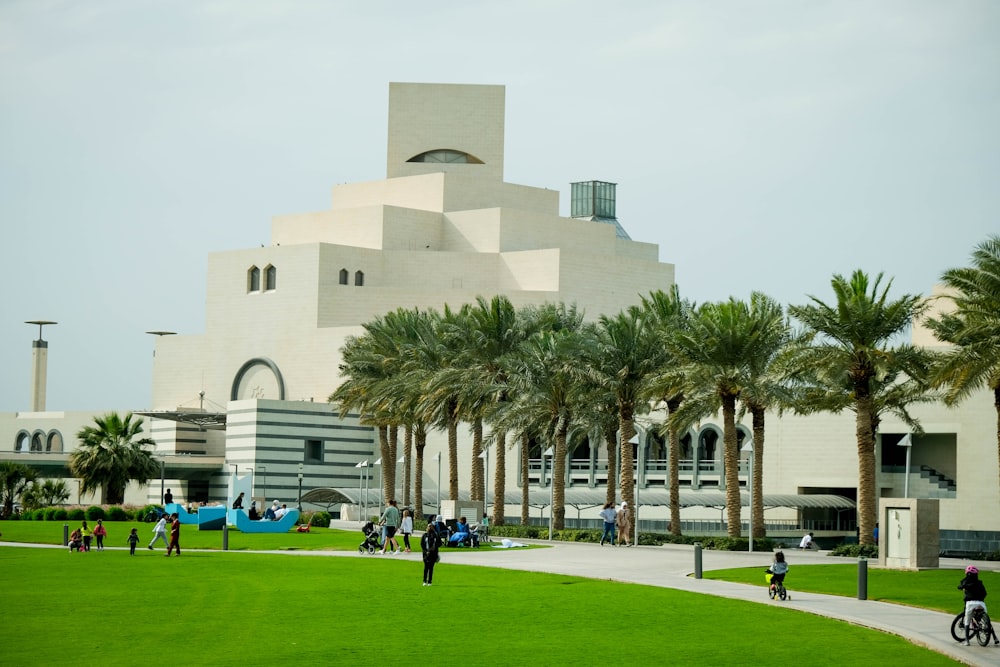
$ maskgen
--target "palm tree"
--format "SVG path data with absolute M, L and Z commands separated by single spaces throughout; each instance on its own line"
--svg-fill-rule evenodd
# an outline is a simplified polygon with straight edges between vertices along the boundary
M 2 507 L 0 511 L 0 517 L 7 519 L 13 514 L 14 504 L 17 500 L 38 478 L 38 472 L 33 468 L 21 463 L 8 461 L 0 461 L 0 503 Z
M 632 438 L 636 435 L 635 418 L 637 411 L 647 411 L 649 406 L 645 389 L 650 377 L 662 367 L 664 350 L 640 307 L 632 307 L 614 316 L 601 316 L 597 329 L 596 344 L 590 362 L 589 378 L 614 401 L 615 412 L 618 418 L 618 442 L 620 453 L 620 485 L 622 501 L 627 501 L 630 507 L 634 507 L 635 468 L 633 458 Z M 635 521 L 635 512 L 630 512 L 631 521 Z M 638 538 L 633 527 L 631 534 Z
M 721 409 L 723 420 L 724 466 L 727 512 L 727 532 L 730 537 L 739 537 L 741 533 L 741 503 L 738 464 L 738 438 L 735 424 L 736 405 L 749 378 L 749 362 L 768 333 L 766 324 L 753 316 L 751 309 L 745 302 L 730 297 L 729 301 L 704 304 L 696 309 L 689 321 L 689 325 L 668 340 L 674 354 L 683 365 L 685 405 L 677 413 L 678 421 L 684 423 L 692 421 L 692 417 L 715 412 Z
M 920 296 L 908 295 L 889 301 L 890 281 L 882 288 L 882 273 L 872 281 L 866 273 L 857 270 L 848 278 L 838 274 L 830 281 L 837 301 L 830 305 L 811 295 L 809 305 L 789 306 L 789 313 L 801 322 L 816 339 L 809 345 L 801 345 L 792 350 L 788 362 L 803 373 L 808 373 L 804 403 L 807 410 L 817 407 L 835 412 L 846 407 L 854 411 L 859 472 L 858 491 L 858 519 L 861 544 L 872 544 L 877 510 L 876 475 L 874 445 L 881 412 L 888 409 L 905 411 L 906 403 L 919 399 L 926 390 L 925 383 L 930 354 L 911 345 L 889 345 L 891 341 L 907 328 L 926 308 Z
M 947 404 L 954 405 L 984 385 L 992 392 L 997 416 L 997 437 L 998 471 L 1000 471 L 1000 235 L 993 235 L 977 246 L 972 256 L 972 266 L 948 270 L 942 276 L 943 283 L 952 291 L 949 297 L 955 309 L 928 320 L 928 324 L 939 340 L 954 345 L 944 355 L 934 373 L 934 384 L 948 388 L 944 398 Z
M 143 419 L 134 420 L 131 412 L 123 418 L 115 412 L 93 418 L 94 426 L 83 427 L 77 434 L 80 446 L 69 455 L 69 467 L 72 474 L 81 479 L 81 493 L 87 493 L 102 489 L 102 504 L 119 504 L 123 502 L 125 490 L 129 482 L 136 482 L 142 486 L 159 473 L 159 468 L 149 448 L 155 447 L 155 442 L 146 436 L 141 438 Z
M 22 501 L 26 508 L 35 508 L 48 507 L 65 503 L 70 496 L 70 492 L 64 480 L 47 479 L 34 481 L 22 494 Z
M 758 490 L 751 500 L 751 536 L 759 538 L 765 537 L 763 493 L 763 477 L 765 446 L 765 414 L 767 410 L 775 408 L 781 409 L 791 401 L 790 393 L 776 361 L 792 340 L 791 328 L 785 317 L 782 306 L 771 298 L 759 292 L 752 292 L 750 302 L 750 316 L 759 322 L 761 335 L 748 358 L 747 378 L 741 393 L 741 401 L 745 409 L 750 412 L 752 421 L 753 443 L 752 489 Z

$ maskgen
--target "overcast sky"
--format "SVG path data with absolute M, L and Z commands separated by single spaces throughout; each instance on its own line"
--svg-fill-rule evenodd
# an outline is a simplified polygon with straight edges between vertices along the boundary
M 974 246 L 1000 228 L 1000 1 L 599 2 L 542 0 L 491 2 L 265 2 L 246 0 L 204 2 L 0 0 L 0 209 L 5 285 L 0 291 L 0 412 L 29 410 L 32 328 L 24 320 L 49 319 L 48 410 L 141 409 L 150 405 L 152 330 L 203 333 L 207 253 L 267 244 L 272 215 L 328 209 L 331 185 L 385 178 L 388 83 L 392 81 L 506 85 L 506 181 L 559 190 L 565 215 L 571 181 L 597 179 L 618 182 L 618 216 L 633 239 L 660 244 L 660 260 L 674 263 L 682 294 L 700 302 L 763 291 L 784 303 L 804 303 L 808 293 L 830 300 L 830 276 L 859 268 L 895 278 L 894 294 L 927 293 L 944 269 L 965 264 Z

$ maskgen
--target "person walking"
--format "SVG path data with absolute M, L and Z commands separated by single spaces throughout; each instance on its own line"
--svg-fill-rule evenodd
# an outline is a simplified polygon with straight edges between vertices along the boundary
M 153 546 L 158 540 L 162 539 L 165 545 L 169 548 L 169 542 L 166 533 L 166 527 L 167 517 L 166 515 L 162 515 L 152 530 L 154 536 L 148 546 L 148 550 L 153 550 Z
M 627 501 L 623 501 L 620 508 L 617 513 L 616 520 L 616 526 L 618 533 L 618 545 L 629 546 L 630 518 L 628 505 Z
M 603 521 L 603 532 L 600 541 L 602 547 L 606 539 L 613 547 L 615 543 L 615 529 L 617 512 L 613 503 L 610 502 L 605 504 L 599 515 Z
M 130 533 L 127 538 L 128 543 L 130 548 L 130 555 L 133 556 L 135 555 L 136 547 L 139 541 L 139 537 L 136 528 L 132 528 Z
M 179 516 L 176 512 L 171 515 L 172 522 L 171 525 L 170 540 L 166 557 L 170 556 L 173 549 L 176 548 L 178 557 L 182 554 L 179 545 L 180 527 L 180 523 Z
M 399 554 L 400 550 L 398 543 L 395 538 L 395 534 L 400 524 L 400 513 L 395 499 L 391 499 L 381 518 L 380 523 L 385 529 L 385 537 L 380 554 L 385 554 L 387 549 L 392 553 Z
M 433 523 L 428 525 L 427 529 L 420 541 L 424 566 L 423 571 L 423 586 L 432 586 L 434 566 L 439 561 L 439 550 L 441 546 L 441 538 Z
M 403 536 L 405 553 L 411 553 L 410 536 L 413 531 L 413 523 L 412 512 L 408 509 L 404 509 L 400 530 Z
M 98 519 L 97 524 L 94 529 L 93 533 L 96 540 L 96 547 L 98 551 L 104 551 L 104 537 L 108 534 L 102 520 L 103 519 Z

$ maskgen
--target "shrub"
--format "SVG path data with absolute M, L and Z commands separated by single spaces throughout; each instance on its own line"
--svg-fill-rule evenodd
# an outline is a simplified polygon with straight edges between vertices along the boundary
M 99 519 L 106 519 L 106 512 L 102 507 L 98 506 L 92 506 L 87 508 L 85 514 L 86 518 L 90 521 L 95 521 Z
M 118 506 L 111 506 L 107 512 L 107 519 L 111 521 L 127 521 L 129 517 L 126 511 L 122 508 Z
M 78 521 L 82 520 L 86 518 L 86 511 L 82 508 L 75 508 L 68 510 L 67 519 L 73 521 Z
M 836 547 L 831 551 L 831 555 L 836 556 L 855 557 L 853 558 L 864 557 L 870 559 L 878 559 L 878 549 L 877 545 L 842 544 Z
M 34 510 L 34 511 L 30 513 L 31 517 L 30 516 L 31 520 L 38 521 L 46 521 L 46 514 L 47 510 L 44 508 Z
M 325 511 L 318 511 L 313 513 L 309 520 L 309 525 L 319 527 L 328 527 L 331 519 L 331 517 L 329 513 Z
M 59 508 L 49 507 L 45 509 L 45 521 L 51 521 L 56 520 L 56 513 Z
M 52 520 L 63 521 L 67 520 L 68 516 L 68 511 L 64 508 L 55 508 L 53 513 Z

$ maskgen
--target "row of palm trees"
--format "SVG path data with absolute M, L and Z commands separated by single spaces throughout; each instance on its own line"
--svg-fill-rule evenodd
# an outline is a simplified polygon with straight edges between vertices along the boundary
M 764 294 L 697 305 L 681 297 L 677 288 L 644 296 L 640 304 L 589 323 L 573 305 L 555 304 L 517 308 L 503 295 L 452 309 L 398 309 L 364 324 L 364 334 L 348 339 L 342 350 L 341 384 L 329 397 L 343 415 L 354 412 L 377 429 L 382 460 L 395 461 L 403 431 L 405 503 L 409 503 L 411 460 L 414 464 L 415 507 L 422 508 L 423 453 L 429 429 L 445 430 L 448 443 L 448 494 L 458 499 L 458 427 L 468 423 L 471 433 L 471 497 L 485 501 L 482 449 L 491 445 L 496 453 L 494 498 L 504 498 L 507 444 L 521 443 L 522 522 L 528 522 L 528 444 L 553 448 L 553 519 L 556 529 L 563 528 L 567 441 L 574 437 L 602 437 L 608 446 L 608 500 L 634 501 L 633 439 L 637 417 L 660 410 L 665 416 L 656 427 L 668 442 L 671 531 L 680 534 L 678 466 L 680 435 L 701 418 L 722 412 L 728 534 L 741 535 L 736 421 L 750 414 L 755 452 L 754 487 L 762 488 L 766 413 L 790 410 L 800 413 L 854 411 L 858 458 L 858 521 L 863 543 L 871 541 L 876 512 L 874 441 L 883 415 L 894 414 L 919 433 L 921 427 L 908 410 L 914 404 L 941 399 L 954 403 L 985 384 L 995 392 L 998 415 L 998 467 L 1000 453 L 1000 237 L 991 237 L 977 248 L 970 267 L 945 272 L 943 282 L 955 292 L 953 309 L 927 323 L 941 340 L 954 345 L 944 354 L 895 341 L 931 304 L 916 294 L 890 299 L 891 281 L 859 271 L 831 279 L 835 299 L 828 303 L 811 296 L 806 304 L 785 308 Z M 759 493 L 752 501 L 751 532 L 763 537 L 763 503 Z M 395 466 L 384 467 L 383 486 L 388 497 L 396 487 Z M 503 502 L 495 505 L 495 524 L 505 523 Z M 618 448 L 621 471 L 616 473 L 613 446 Z

